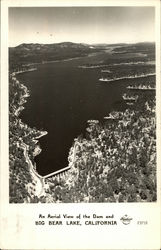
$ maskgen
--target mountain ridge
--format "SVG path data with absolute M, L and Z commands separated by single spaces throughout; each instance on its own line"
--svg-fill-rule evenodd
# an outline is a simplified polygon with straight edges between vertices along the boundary
M 63 42 L 53 43 L 22 43 L 16 46 L 12 46 L 12 47 L 10 46 L 9 48 L 19 48 L 25 46 L 31 46 L 35 45 L 40 46 L 58 46 L 65 45 L 65 46 L 69 45 L 73 46 L 74 45 L 81 46 L 79 45 L 84 46 L 117 46 L 128 45 L 132 45 L 137 44 L 137 45 L 141 44 L 139 45 L 148 44 L 153 44 L 156 42 L 150 42 L 146 41 L 144 42 L 128 43 L 129 42 L 125 43 L 88 43 L 90 44 L 86 43 L 79 43 L 67 41 Z

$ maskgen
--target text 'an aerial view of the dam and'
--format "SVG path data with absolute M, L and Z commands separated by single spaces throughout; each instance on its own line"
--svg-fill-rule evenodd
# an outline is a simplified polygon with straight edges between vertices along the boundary
M 154 8 L 124 7 L 92 7 L 48 8 L 44 11 L 40 8 L 22 8 L 14 7 L 9 10 L 10 45 L 9 50 L 9 203 L 54 203 L 125 202 L 156 202 L 157 198 L 156 171 L 156 60 L 154 32 Z M 16 32 L 22 35 L 16 37 Z

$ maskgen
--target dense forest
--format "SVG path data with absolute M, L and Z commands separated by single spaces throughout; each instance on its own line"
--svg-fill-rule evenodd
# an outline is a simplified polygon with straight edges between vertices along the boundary
M 30 95 L 26 87 L 18 81 L 14 75 L 10 75 L 9 82 L 9 167 L 9 182 L 10 180 L 9 187 L 9 195 L 11 203 L 16 203 L 31 202 L 35 198 L 36 184 L 37 184 L 32 174 L 27 161 L 24 154 L 24 149 L 23 144 L 27 145 L 28 149 L 28 154 L 32 162 L 35 154 L 35 150 L 37 147 L 37 140 L 33 139 L 42 135 L 42 131 L 39 131 L 35 128 L 30 128 L 26 123 L 25 125 L 19 117 L 20 113 L 23 109 L 23 105 L 26 101 L 26 98 Z
M 9 167 L 10 180 L 9 191 L 11 203 L 36 202 L 48 203 L 61 202 L 156 202 L 156 124 L 155 91 L 136 91 L 131 89 L 127 89 L 127 96 L 137 96 L 136 101 L 125 100 L 126 108 L 124 111 L 120 111 L 114 110 L 104 122 L 93 120 L 89 121 L 85 135 L 79 135 L 75 140 L 73 137 L 73 145 L 69 151 L 69 155 L 68 159 L 70 168 L 65 174 L 49 178 L 44 181 L 41 177 L 36 174 L 36 170 L 34 158 L 40 151 L 37 138 L 43 136 L 45 131 L 40 131 L 35 128 L 31 128 L 20 119 L 20 114 L 23 109 L 23 105 L 26 101 L 29 93 L 26 87 L 16 79 L 15 70 L 29 67 L 22 64 L 27 63 L 29 59 L 24 59 L 24 54 L 27 52 L 30 59 L 31 53 L 36 47 L 34 56 L 38 53 L 42 55 L 39 51 L 38 45 L 23 45 L 17 48 L 11 50 L 11 64 L 9 82 Z M 132 65 L 112 65 L 114 63 L 120 63 L 131 62 L 133 57 L 133 62 L 148 62 L 154 59 L 154 48 L 153 44 L 140 44 L 138 45 L 123 45 L 114 49 L 113 60 L 111 55 L 111 67 L 108 73 L 110 77 L 142 73 L 155 72 L 155 68 L 154 64 L 139 65 L 132 67 Z M 143 81 L 143 85 L 155 88 L 155 76 Z M 87 53 L 90 48 L 80 44 L 80 47 L 75 47 L 74 51 L 78 50 L 82 51 L 82 55 Z M 38 192 L 38 181 L 42 184 L 43 192 Z M 66 50 L 67 44 L 62 44 L 61 51 Z M 109 63 L 109 59 L 106 58 L 100 65 Z M 96 51 L 104 48 L 96 45 Z M 73 48 L 74 44 L 70 44 L 70 48 L 69 53 Z M 17 59 L 16 55 L 21 57 L 21 61 Z M 42 46 L 43 49 L 47 52 L 47 48 Z M 53 47 L 54 51 L 59 48 Z M 132 54 L 134 51 L 137 57 Z M 140 57 L 138 53 L 143 53 Z M 148 57 L 143 56 L 147 53 Z
M 9 48 L 10 59 L 9 61 L 10 71 L 14 71 L 16 67 L 17 68 L 26 67 L 31 64 L 31 65 L 37 63 L 43 63 L 47 61 L 63 60 L 66 59 L 71 58 L 80 57 L 99 51 L 101 51 L 101 48 L 94 47 L 96 48 L 92 49 L 89 45 L 85 44 L 79 44 L 68 42 L 63 42 L 65 43 L 51 44 L 25 44 L 25 43 L 18 46 Z
M 135 202 L 148 201 L 146 202 L 156 201 L 156 151 L 155 118 L 155 102 L 151 96 L 142 96 L 134 109 L 126 109 L 125 112 L 118 112 L 118 119 L 106 122 L 104 125 L 97 122 L 92 121 L 87 129 L 87 133 L 85 138 L 79 137 L 75 142 L 71 151 L 76 147 L 76 156 L 73 166 L 66 176 L 61 178 L 51 178 L 48 192 L 52 195 L 53 201 L 66 202 Z

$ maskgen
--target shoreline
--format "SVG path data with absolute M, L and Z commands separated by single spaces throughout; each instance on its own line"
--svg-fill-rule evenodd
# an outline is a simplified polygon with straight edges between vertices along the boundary
M 13 72 L 12 74 L 11 72 L 11 78 L 15 81 L 22 86 L 25 91 L 24 95 L 22 96 L 21 97 L 20 101 L 19 106 L 15 112 L 15 116 L 18 118 L 20 113 L 25 107 L 22 105 L 27 102 L 26 97 L 27 99 L 30 95 L 29 91 L 25 85 L 21 83 L 20 82 L 15 76 L 16 76 L 17 72 Z M 38 139 L 48 134 L 48 132 L 47 131 L 43 131 L 39 130 L 36 127 L 37 132 L 41 134 L 37 136 L 32 138 L 31 141 L 35 143 L 35 147 L 33 151 L 33 154 L 34 158 L 42 152 L 42 149 L 41 149 L 39 144 L 36 144 L 40 141 Z M 25 73 L 23 72 L 34 71 L 32 70 L 27 70 L 25 71 L 21 71 L 17 74 Z M 25 125 L 29 126 L 26 124 L 22 122 L 24 121 L 20 121 L 22 127 L 24 127 Z M 31 131 L 31 135 L 34 131 L 34 129 L 29 127 Z M 35 168 L 35 172 L 36 172 L 38 176 L 39 174 Z M 30 145 L 28 145 L 25 143 L 27 147 L 30 147 Z M 35 165 L 36 167 L 36 164 L 34 161 Z M 36 68 L 35 70 L 37 70 Z M 23 141 L 23 138 L 22 139 Z
M 54 63 L 60 62 L 64 62 L 73 60 L 77 59 L 75 60 L 87 57 L 97 56 L 95 55 L 98 54 L 102 53 L 102 51 L 100 52 L 93 52 L 89 54 L 81 56 L 68 58 L 64 59 L 55 60 L 47 61 L 38 62 L 34 63 L 30 63 L 23 66 L 27 66 L 40 65 Z M 26 72 L 28 72 L 27 70 Z
M 79 59 L 87 56 L 89 55 L 85 55 L 85 56 L 78 57 L 74 57 L 66 59 L 54 60 L 50 61 L 46 61 L 34 63 L 27 64 L 27 66 L 38 65 L 48 64 L 52 63 L 63 62 L 70 61 L 75 59 Z
M 48 132 L 46 131 L 40 131 L 41 134 L 38 136 L 33 139 L 38 139 L 48 134 Z
M 16 75 L 28 72 L 36 71 L 38 69 L 36 68 L 32 68 L 30 69 L 22 70 L 11 73 L 12 76 L 16 76 Z
M 153 73 L 149 73 L 149 74 L 140 75 L 132 76 L 123 77 L 115 78 L 111 79 L 113 78 L 109 79 L 105 78 L 100 78 L 99 81 L 106 82 L 111 82 L 120 80 L 129 79 L 144 78 L 150 76 L 154 76 L 157 74 Z

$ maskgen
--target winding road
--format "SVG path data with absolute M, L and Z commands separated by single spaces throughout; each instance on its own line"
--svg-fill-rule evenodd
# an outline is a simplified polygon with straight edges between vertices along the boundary
M 24 155 L 27 163 L 29 167 L 30 172 L 33 178 L 36 183 L 35 190 L 36 188 L 35 195 L 39 197 L 43 195 L 44 193 L 44 180 L 42 176 L 41 176 L 36 172 L 30 159 L 29 160 L 27 145 L 25 143 L 21 143 L 21 149 L 22 147 L 24 151 Z
M 22 141 L 20 145 L 19 145 L 24 151 L 24 156 L 29 167 L 29 170 L 36 184 L 35 189 L 35 194 L 37 197 L 41 197 L 41 196 L 45 195 L 45 184 L 44 180 L 47 178 L 52 176 L 61 174 L 61 173 L 66 171 L 72 167 L 72 166 L 75 162 L 76 148 L 76 143 L 74 146 L 72 158 L 72 165 L 69 166 L 60 170 L 54 172 L 50 174 L 43 177 L 36 172 L 32 163 L 28 155 L 28 146 L 24 143 Z

